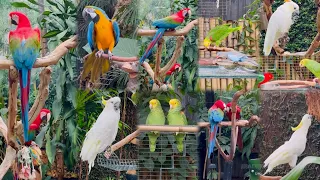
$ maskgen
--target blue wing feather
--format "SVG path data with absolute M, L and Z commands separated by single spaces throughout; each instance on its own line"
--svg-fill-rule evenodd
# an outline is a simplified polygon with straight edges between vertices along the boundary
M 113 28 L 115 40 L 115 45 L 114 45 L 115 47 L 118 43 L 120 38 L 120 29 L 118 23 L 116 21 L 112 21 L 114 22 L 111 24 L 113 24 Z
M 87 40 L 90 47 L 92 51 L 93 51 L 95 47 L 94 34 L 94 23 L 95 22 L 91 21 L 88 26 L 87 36 Z
M 173 23 L 170 17 L 168 17 L 154 21 L 152 25 L 159 28 L 173 29 L 179 26 L 181 24 L 177 23 Z

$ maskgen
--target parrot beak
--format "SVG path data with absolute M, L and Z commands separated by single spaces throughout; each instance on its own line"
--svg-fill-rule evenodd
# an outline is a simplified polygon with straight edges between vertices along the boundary
M 103 95 L 102 98 L 102 103 L 105 107 L 107 102 L 103 97 Z
M 181 70 L 181 65 L 178 69 L 178 72 L 182 71 Z
M 152 109 L 153 107 L 153 105 L 151 104 L 149 104 L 149 108 Z
M 299 66 L 300 67 L 304 67 L 304 66 L 300 61 Z
M 87 20 L 93 20 L 97 15 L 94 11 L 94 9 L 91 9 L 93 8 L 86 6 L 88 7 L 85 7 L 82 13 L 83 18 Z
M 302 127 L 303 125 L 302 121 L 301 121 L 298 126 L 294 128 L 292 126 L 292 131 L 296 131 Z
M 188 11 L 187 15 L 190 16 L 192 15 L 191 10 L 188 10 Z
M 46 117 L 47 117 L 47 122 L 49 122 L 51 118 L 51 113 L 48 113 Z

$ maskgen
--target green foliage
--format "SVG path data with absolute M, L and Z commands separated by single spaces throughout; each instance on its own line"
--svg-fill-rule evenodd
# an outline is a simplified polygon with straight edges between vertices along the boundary
M 259 17 L 258 9 L 260 5 L 260 0 L 255 0 L 253 3 L 248 6 L 248 8 L 249 8 L 247 12 L 243 17 L 244 22 L 240 24 L 239 23 L 238 21 L 237 25 L 243 26 L 243 30 L 239 35 L 239 41 L 237 45 L 238 46 L 243 46 L 246 48 L 245 49 L 244 53 L 249 54 L 254 54 L 255 52 L 255 50 L 253 50 L 254 45 L 255 47 L 254 43 L 249 43 L 252 42 L 258 41 L 258 40 L 251 37 L 250 34 L 257 30 L 258 30 L 259 27 L 257 25 L 254 29 L 253 27 L 253 23 L 258 23 Z M 233 24 L 234 28 L 236 25 L 234 24 Z
M 286 180 L 298 180 L 302 173 L 305 167 L 310 164 L 316 164 L 320 165 L 320 157 L 311 156 L 307 156 L 309 157 L 306 157 L 286 175 L 281 179 Z
M 300 12 L 299 17 L 296 22 L 292 25 L 289 32 L 289 36 L 290 40 L 289 41 L 286 45 L 285 50 L 291 52 L 302 52 L 307 50 L 308 49 L 317 33 L 316 21 L 317 9 L 315 5 L 314 0 L 295 0 L 294 2 L 298 4 L 300 8 Z M 275 1 L 272 6 L 273 12 L 277 9 L 276 8 L 283 4 L 283 1 Z M 263 47 L 264 40 L 265 36 L 265 32 L 261 32 L 260 45 L 261 47 Z M 263 49 L 264 48 L 261 48 L 261 54 Z

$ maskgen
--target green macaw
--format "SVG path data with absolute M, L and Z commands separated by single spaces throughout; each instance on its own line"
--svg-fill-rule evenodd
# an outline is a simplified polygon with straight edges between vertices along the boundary
M 182 110 L 181 102 L 177 99 L 172 99 L 169 101 L 170 109 L 167 116 L 167 117 L 169 125 L 181 126 L 185 126 L 188 125 L 187 119 L 183 111 Z M 180 133 L 176 132 L 175 137 L 177 145 L 177 148 L 179 152 L 183 152 L 183 142 L 185 138 L 185 133 Z
M 310 71 L 316 76 L 316 80 L 320 78 L 320 63 L 317 62 L 313 60 L 309 59 L 302 59 L 299 64 L 300 67 L 305 67 Z
M 160 101 L 156 99 L 153 99 L 149 101 L 149 103 L 150 113 L 148 114 L 146 122 L 146 125 L 164 125 L 165 123 L 165 116 L 161 106 Z M 160 135 L 161 134 L 157 131 L 152 131 L 148 133 L 147 134 L 149 138 L 149 144 L 150 152 L 154 152 L 156 148 L 156 143 L 157 139 Z
M 232 24 L 222 24 L 224 25 L 219 25 L 210 30 L 205 39 L 204 40 L 204 45 L 207 49 L 213 43 L 215 43 L 216 46 L 218 46 L 222 43 L 220 42 L 225 39 L 230 33 L 241 30 L 242 28 L 243 27 L 239 26 L 233 28 L 231 25 Z

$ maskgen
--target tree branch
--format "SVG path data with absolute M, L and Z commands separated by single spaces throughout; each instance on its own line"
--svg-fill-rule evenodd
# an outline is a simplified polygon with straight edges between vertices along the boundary
M 12 146 L 7 146 L 6 150 L 6 154 L 4 159 L 0 166 L 0 179 L 3 179 L 4 176 L 15 161 L 16 155 L 16 150 L 11 147 Z
M 156 60 L 155 67 L 154 76 L 153 80 L 154 78 L 154 83 L 155 83 L 160 87 L 162 83 L 161 76 L 159 79 L 160 72 L 161 58 L 162 52 L 162 48 L 164 41 L 164 40 L 165 39 L 161 38 L 158 43 L 158 46 L 156 54 Z
M 8 145 L 15 149 L 17 149 L 17 144 L 16 140 L 14 136 L 14 129 L 16 121 L 17 109 L 17 98 L 18 92 L 17 94 L 18 84 L 18 73 L 17 69 L 13 66 L 10 66 L 9 73 L 9 100 L 8 107 L 9 105 L 8 112 L 8 132 L 7 136 L 8 140 Z
M 129 135 L 122 139 L 122 140 L 111 146 L 111 151 L 113 152 L 119 149 L 125 145 L 126 144 L 127 144 L 132 141 L 136 139 L 135 138 L 141 133 L 139 132 L 141 131 L 137 130 L 135 131 Z
M 162 69 L 161 67 L 160 73 L 159 71 L 160 77 L 164 77 L 165 76 L 167 71 L 169 71 L 172 66 L 176 63 L 178 58 L 180 57 L 182 50 L 182 46 L 185 38 L 183 37 L 185 36 L 181 36 L 177 38 L 177 42 L 176 47 L 171 59 L 170 60 Z
M 34 64 L 33 68 L 45 67 L 48 66 L 57 64 L 60 59 L 71 49 L 76 47 L 77 45 L 77 36 L 75 36 L 71 38 L 62 43 L 53 51 L 47 56 L 40 58 L 38 58 Z M 0 59 L 0 69 L 8 69 L 11 67 L 9 66 L 14 66 L 14 62 L 11 60 L 4 59 Z
M 198 20 L 194 20 L 192 21 L 183 28 L 175 31 L 168 31 L 164 33 L 164 36 L 183 36 L 189 33 L 193 28 L 194 27 L 198 24 Z M 140 36 L 154 36 L 152 35 L 156 34 L 157 30 L 149 30 L 139 29 L 137 33 Z
M 225 51 L 227 52 L 232 51 L 236 51 L 232 48 L 222 47 L 215 47 L 209 46 L 211 47 L 207 48 L 203 46 L 199 46 L 198 49 L 200 50 L 215 51 Z

